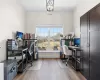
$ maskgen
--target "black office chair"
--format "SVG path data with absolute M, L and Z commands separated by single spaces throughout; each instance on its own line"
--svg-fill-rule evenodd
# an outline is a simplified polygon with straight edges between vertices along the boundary
M 32 42 L 29 47 L 27 56 L 28 58 L 28 63 L 32 64 L 30 65 L 33 66 L 32 63 L 33 63 L 33 59 L 34 47 L 34 42 Z

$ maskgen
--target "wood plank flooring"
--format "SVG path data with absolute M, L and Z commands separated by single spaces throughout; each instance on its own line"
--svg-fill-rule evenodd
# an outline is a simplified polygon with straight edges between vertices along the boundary
M 59 65 L 57 61 L 57 59 L 42 59 L 43 61 L 42 65 L 40 70 L 34 71 L 35 70 L 31 71 L 26 71 L 22 74 L 17 75 L 15 79 L 13 80 L 87 80 L 78 72 L 74 71 L 71 67 L 67 66 L 65 66 L 67 67 L 62 69 Z

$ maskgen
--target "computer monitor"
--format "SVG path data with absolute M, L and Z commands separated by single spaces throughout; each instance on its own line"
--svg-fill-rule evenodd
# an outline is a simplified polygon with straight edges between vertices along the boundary
M 76 46 L 80 46 L 80 38 L 74 38 L 74 45 Z
M 22 32 L 18 32 L 17 30 L 16 34 L 16 38 L 21 38 L 22 40 L 23 36 L 23 33 Z

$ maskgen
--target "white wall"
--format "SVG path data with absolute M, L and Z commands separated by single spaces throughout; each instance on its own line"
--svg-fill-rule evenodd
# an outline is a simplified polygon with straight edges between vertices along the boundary
M 6 58 L 6 40 L 8 39 L 12 39 L 14 35 L 15 32 L 18 31 L 24 31 L 25 23 L 25 12 L 23 8 L 19 5 L 18 4 L 16 0 L 0 0 L 0 47 L 1 45 L 0 52 L 0 61 L 7 59 Z
M 100 4 L 100 0 L 80 0 L 79 3 L 74 11 L 74 27 L 75 33 L 77 37 L 80 37 L 80 17 L 87 12 L 92 8 L 98 4 L 99 2 Z
M 30 33 L 35 33 L 36 26 L 39 25 L 51 25 L 49 24 L 54 25 L 63 25 L 64 30 L 64 34 L 66 34 L 73 31 L 73 12 L 72 11 L 70 12 L 55 12 L 51 15 L 48 15 L 47 12 L 27 12 L 27 25 L 26 32 L 30 32 L 28 33 L 32 32 Z

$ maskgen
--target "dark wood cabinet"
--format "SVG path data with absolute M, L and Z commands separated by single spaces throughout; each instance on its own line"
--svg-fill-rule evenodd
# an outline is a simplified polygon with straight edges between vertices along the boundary
M 95 8 L 90 11 L 90 24 L 89 28 L 90 27 L 89 31 L 90 37 L 89 35 L 90 41 L 90 80 L 100 80 L 100 70 L 99 72 L 100 64 L 100 6 L 99 6 Z
M 83 75 L 88 79 L 86 80 L 100 80 L 100 69 L 99 71 L 100 65 L 100 4 L 97 5 L 97 6 L 92 9 L 80 18 L 81 26 L 81 47 L 83 50 L 82 66 L 82 70 L 81 71 Z
M 88 79 L 89 79 L 89 47 L 88 34 L 89 36 L 88 32 L 89 24 L 88 26 L 89 21 L 88 18 L 88 14 L 84 14 L 86 15 L 82 16 L 80 20 L 81 20 L 81 47 L 83 51 L 82 55 L 83 53 L 82 60 L 82 67 L 81 71 L 84 76 Z

